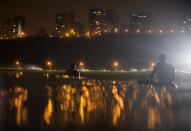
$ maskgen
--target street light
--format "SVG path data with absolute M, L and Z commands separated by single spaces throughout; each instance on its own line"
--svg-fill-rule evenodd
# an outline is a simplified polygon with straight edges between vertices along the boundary
M 16 60 L 15 64 L 18 68 L 21 64 L 22 63 L 18 60 Z
M 137 28 L 136 33 L 140 33 L 141 32 L 139 28 L 138 30 Z
M 65 37 L 70 37 L 70 34 L 69 33 L 65 33 Z
M 118 27 L 117 29 L 116 27 L 114 30 L 115 33 L 118 33 L 119 31 Z
M 163 30 L 159 30 L 159 33 L 163 33 Z
M 119 71 L 118 70 L 119 63 L 118 62 L 114 62 L 113 65 L 115 69 L 115 71 Z
M 150 65 L 151 67 L 155 67 L 156 64 L 153 62 L 151 62 Z
M 174 30 L 169 31 L 172 33 L 174 33 Z
M 84 67 L 84 63 L 82 62 L 79 63 L 80 69 L 83 69 Z
M 125 29 L 126 34 L 129 30 L 127 29 Z
M 51 69 L 52 71 L 52 62 L 51 61 L 47 61 L 47 63 L 46 64 L 50 71 Z
M 86 38 L 87 37 L 90 37 L 90 32 L 89 31 L 85 33 Z
M 21 35 L 22 37 L 26 35 L 25 34 L 24 32 L 21 32 Z
M 152 33 L 152 30 L 148 30 L 148 33 Z

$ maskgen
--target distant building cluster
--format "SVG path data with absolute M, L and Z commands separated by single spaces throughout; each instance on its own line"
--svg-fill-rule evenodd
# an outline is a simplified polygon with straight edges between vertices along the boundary
M 152 22 L 152 17 L 150 13 L 144 12 L 129 12 L 129 13 L 126 24 L 121 25 L 119 15 L 118 15 L 112 10 L 105 9 L 94 7 L 89 9 L 88 16 L 88 29 L 85 29 L 84 25 L 80 22 L 76 21 L 74 13 L 70 12 L 63 12 L 56 14 L 55 19 L 55 27 L 52 32 L 47 32 L 45 28 L 40 28 L 35 37 L 56 37 L 60 38 L 71 37 L 82 37 L 80 36 L 89 37 L 98 36 L 109 33 L 160 33 L 158 34 L 165 33 L 171 33 L 178 32 L 173 29 L 162 28 L 160 29 L 153 29 Z M 0 36 L 0 39 L 12 39 L 28 37 L 30 35 L 27 35 L 26 30 L 26 22 L 25 17 L 21 16 L 14 16 L 16 17 L 5 20 L 3 24 L 2 29 Z M 187 32 L 191 32 L 191 17 L 185 17 L 180 20 L 180 31 L 177 31 L 182 33 Z
M 25 37 L 25 17 L 21 16 L 15 16 L 14 18 L 10 18 L 6 20 L 3 24 L 2 34 L 1 39 L 10 39 L 21 38 Z
M 55 27 L 55 31 L 53 32 L 53 36 L 58 37 L 77 37 L 81 35 L 79 34 L 82 34 L 84 29 L 82 23 L 76 21 L 74 17 L 74 14 L 70 12 L 62 12 L 64 13 L 57 14 L 55 20 L 56 25 Z
M 119 16 L 115 14 L 114 14 L 113 10 L 105 10 L 97 8 L 92 8 L 90 9 L 89 10 L 89 30 L 92 34 L 96 35 L 96 34 L 100 35 L 102 33 L 113 32 L 115 29 L 119 28 Z
M 151 15 L 149 13 L 139 12 L 133 12 L 129 13 L 129 22 L 130 20 L 128 28 L 130 32 L 137 32 L 135 33 L 146 32 L 144 33 L 148 32 L 151 32 Z

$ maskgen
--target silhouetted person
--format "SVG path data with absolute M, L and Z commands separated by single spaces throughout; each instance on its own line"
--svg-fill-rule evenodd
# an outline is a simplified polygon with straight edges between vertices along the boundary
M 76 69 L 76 64 L 74 63 L 72 64 L 71 64 L 69 69 L 64 73 L 67 75 L 73 77 L 79 77 L 80 75 L 80 71 L 79 73 Z
M 173 82 L 174 82 L 175 78 L 175 70 L 174 66 L 171 65 L 166 62 L 167 60 L 166 55 L 163 54 L 159 56 L 159 62 L 154 68 L 152 72 L 151 77 L 153 80 L 154 76 L 157 76 L 159 84 L 161 85 L 173 87 L 175 86 Z

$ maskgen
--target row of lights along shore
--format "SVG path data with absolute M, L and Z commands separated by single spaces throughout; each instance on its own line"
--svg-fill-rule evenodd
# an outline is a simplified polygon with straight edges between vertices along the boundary
M 173 30 L 168 31 L 160 30 L 156 31 L 150 30 L 143 32 L 141 30 L 137 29 L 136 31 L 132 32 L 131 33 L 128 29 L 124 30 L 126 31 L 114 30 L 114 32 L 96 32 L 92 33 L 88 31 L 88 32 L 85 33 L 85 35 L 82 35 L 87 37 L 100 36 L 106 34 L 112 33 L 117 34 L 122 33 L 137 34 L 170 34 L 181 33 L 185 33 L 185 31 L 184 30 L 178 31 L 177 32 Z M 51 35 L 50 37 L 52 37 Z
M 51 70 L 49 71 L 54 70 L 54 68 L 53 70 L 54 65 L 52 61 L 48 60 L 48 62 L 47 60 L 45 64 L 47 68 L 47 70 Z M 118 63 L 120 62 L 114 61 L 112 65 L 114 71 L 119 71 L 120 64 Z M 81 70 L 85 69 L 86 66 L 84 62 L 80 61 L 78 64 L 78 68 Z M 21 61 L 17 60 L 16 59 L 15 64 L 17 68 L 22 66 L 22 65 Z M 150 68 L 151 66 L 152 68 L 157 64 L 155 62 L 151 62 L 150 64 Z
M 131 32 L 127 29 L 124 30 L 126 31 L 121 31 L 118 29 L 116 29 L 112 32 L 106 32 L 108 31 L 100 32 L 102 31 L 94 32 L 90 32 L 88 31 L 83 34 L 77 34 L 72 28 L 71 30 L 73 31 L 73 35 L 71 35 L 68 33 L 67 33 L 62 36 L 57 37 L 60 38 L 73 38 L 84 37 L 89 38 L 97 36 L 101 36 L 107 34 L 113 34 L 111 33 L 116 34 L 122 33 L 135 34 L 168 34 L 183 33 L 187 33 L 184 30 L 178 31 L 171 30 L 169 31 L 160 30 L 156 31 L 150 30 L 143 32 L 141 30 L 137 29 L 136 31 L 132 32 Z M 31 36 L 27 36 L 27 34 L 23 32 L 24 35 L 21 37 L 16 37 L 21 39 L 22 38 L 32 37 Z M 53 38 L 55 37 L 52 35 L 50 35 L 46 37 Z M 6 40 L 2 37 L 0 37 L 0 40 Z M 11 39 L 13 39 L 17 38 L 15 37 L 13 38 Z

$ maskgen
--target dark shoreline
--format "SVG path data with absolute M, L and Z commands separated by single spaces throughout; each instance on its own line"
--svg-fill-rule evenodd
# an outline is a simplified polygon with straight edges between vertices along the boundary
M 166 53 L 169 59 L 172 63 L 177 60 L 176 54 L 186 53 L 182 47 L 190 47 L 186 41 L 190 40 L 190 34 L 174 34 L 117 34 L 110 34 L 98 37 L 92 38 L 70 38 L 66 39 L 52 38 L 28 38 L 24 39 L 12 40 L 0 41 L 0 53 L 1 51 L 0 60 L 0 66 L 8 66 L 13 65 L 14 61 L 18 59 L 24 64 L 27 65 L 31 64 L 38 65 L 46 69 L 45 62 L 48 60 L 52 60 L 54 63 L 54 68 L 59 69 L 65 69 L 73 62 L 78 63 L 80 60 L 86 62 L 87 68 L 94 69 L 111 69 L 111 65 L 114 60 L 119 61 L 122 69 L 132 67 L 147 67 L 151 61 L 156 61 L 160 53 Z

